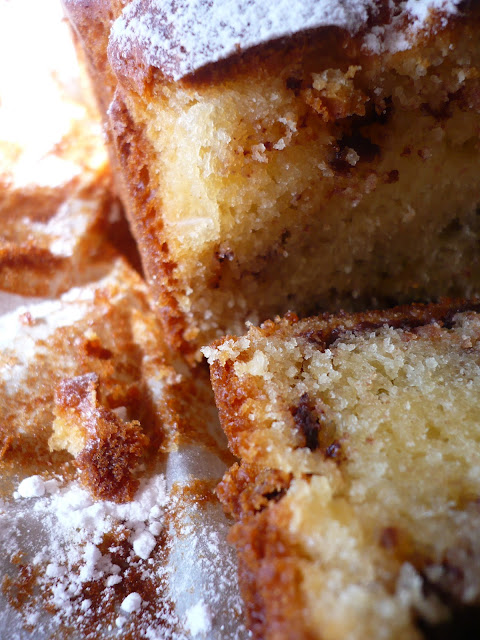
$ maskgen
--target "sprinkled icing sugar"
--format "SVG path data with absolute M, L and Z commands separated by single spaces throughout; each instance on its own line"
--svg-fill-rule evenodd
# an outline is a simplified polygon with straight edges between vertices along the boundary
M 142 602 L 142 598 L 140 594 L 136 592 L 132 592 L 124 599 L 121 605 L 121 609 L 127 613 L 131 613 L 139 610 Z
M 47 563 L 46 575 L 59 579 L 53 591 L 52 604 L 65 606 L 68 600 L 77 595 L 83 583 L 106 576 L 117 577 L 120 572 L 120 567 L 112 563 L 109 552 L 102 554 L 98 547 L 103 541 L 105 535 L 121 527 L 132 544 L 131 559 L 147 559 L 156 543 L 156 539 L 148 530 L 149 524 L 161 522 L 166 499 L 165 479 L 163 475 L 157 475 L 143 483 L 133 502 L 122 504 L 106 501 L 95 501 L 87 491 L 74 482 L 63 489 L 58 489 L 49 497 L 37 501 L 30 507 L 48 531 L 49 543 L 33 559 L 34 564 Z M 37 475 L 22 481 L 17 492 L 25 497 L 42 496 L 45 491 L 43 482 Z M 153 544 L 148 544 L 148 555 L 144 544 L 136 549 L 135 542 L 147 533 Z M 44 492 L 35 491 L 38 484 Z
M 166 478 L 162 472 L 143 481 L 133 501 L 123 504 L 95 499 L 74 480 L 66 484 L 61 478 L 44 480 L 39 476 L 30 476 L 19 483 L 12 502 L 0 501 L 0 527 L 2 531 L 2 554 L 6 560 L 20 557 L 42 592 L 42 601 L 52 615 L 46 617 L 37 599 L 25 602 L 17 626 L 35 625 L 38 638 L 47 638 L 61 625 L 74 625 L 83 640 L 121 637 L 128 632 L 135 632 L 135 638 L 153 640 L 187 640 L 191 638 L 208 638 L 212 640 L 244 640 L 250 636 L 243 626 L 241 601 L 232 577 L 237 575 L 233 552 L 224 545 L 228 527 L 220 506 L 215 503 L 202 506 L 174 491 L 167 491 L 169 471 Z M 14 612 L 3 605 L 0 609 L 0 629 Z M 31 637 L 22 631 L 17 638 Z
M 205 636 L 211 628 L 211 614 L 207 606 L 203 600 L 200 601 L 188 609 L 186 613 L 186 619 L 185 628 L 195 637 L 201 635 Z
M 0 630 L 15 628 L 12 640 L 28 640 L 34 631 L 35 640 L 59 637 L 59 629 L 66 628 L 70 639 L 92 640 L 130 637 L 152 640 L 185 640 L 193 637 L 190 627 L 201 614 L 188 623 L 186 611 L 203 599 L 206 618 L 194 628 L 210 630 L 201 636 L 213 640 L 244 640 L 249 636 L 242 623 L 242 604 L 236 579 L 237 571 L 234 550 L 226 544 L 229 523 L 212 490 L 226 469 L 221 454 L 225 447 L 213 404 L 205 408 L 205 429 L 210 435 L 208 448 L 201 442 L 181 446 L 157 459 L 156 474 L 144 479 L 132 501 L 124 504 L 94 498 L 81 486 L 73 464 L 51 454 L 48 463 L 22 467 L 29 454 L 26 450 L 15 467 L 2 466 L 0 510 L 1 552 Z M 18 422 L 6 423 L 22 444 L 30 438 L 45 448 L 50 433 L 53 379 L 75 375 L 77 365 L 72 353 L 78 341 L 95 340 L 100 310 L 102 319 L 127 306 L 129 312 L 110 319 L 114 337 L 119 324 L 130 327 L 128 344 L 142 345 L 142 374 L 151 406 L 160 407 L 170 384 L 181 384 L 189 369 L 166 367 L 156 351 L 160 343 L 154 340 L 143 283 L 120 261 L 113 263 L 109 274 L 94 283 L 72 289 L 55 300 L 0 295 L 0 329 L 3 357 L 0 367 L 2 417 L 9 421 L 19 405 L 37 408 L 37 401 L 47 415 L 19 411 Z M 129 407 L 122 405 L 114 409 L 121 419 L 128 418 Z M 62 347 L 57 361 L 55 344 L 65 345 L 63 335 L 69 336 L 69 343 Z M 197 378 L 198 392 L 209 380 Z M 115 346 L 119 350 L 124 343 L 121 335 Z M 159 375 L 159 367 L 165 367 L 168 373 Z M 18 609 L 18 592 L 24 599 Z M 132 314 L 131 326 L 123 324 Z M 213 441 L 218 442 L 218 450 L 212 448 Z M 147 466 L 138 470 L 147 474 Z
M 113 65 L 132 57 L 136 59 L 140 57 L 145 64 L 159 68 L 175 81 L 203 67 L 265 42 L 288 36 L 295 33 L 324 26 L 337 26 L 355 34 L 365 25 L 369 16 L 377 14 L 379 3 L 374 0 L 314 0 L 306 1 L 278 0 L 274 2 L 264 2 L 260 0 L 192 0 L 181 2 L 170 0 L 134 0 L 126 6 L 121 15 L 113 24 L 110 41 L 110 57 Z M 456 12 L 460 0 L 406 0 L 402 2 L 390 0 L 388 5 L 391 10 L 395 9 L 395 28 L 405 16 L 410 20 L 410 33 L 421 27 L 431 10 L 438 10 L 450 14 Z M 385 27 L 376 27 L 372 37 L 365 39 L 365 44 L 376 51 L 380 48 L 403 49 L 408 45 L 404 36 L 394 37 L 391 29 Z
M 18 486 L 18 490 L 15 497 L 29 498 L 34 497 L 42 497 L 45 493 L 45 484 L 41 477 L 36 475 L 24 479 Z
M 385 51 L 395 52 L 407 49 L 411 39 L 424 25 L 431 11 L 439 11 L 447 16 L 456 13 L 461 0 L 407 0 L 400 3 L 401 10 L 392 17 L 391 21 L 388 25 L 372 27 L 371 31 L 364 36 L 364 48 L 374 53 L 381 53 Z M 408 29 L 403 29 L 405 17 L 408 17 L 409 23 Z
M 30 559 L 30 565 L 38 574 L 37 582 L 46 597 L 47 605 L 56 611 L 54 621 L 66 623 L 74 619 L 76 626 L 86 623 L 94 614 L 94 608 L 111 603 L 115 589 L 120 588 L 123 595 L 118 611 L 116 627 L 125 626 L 134 614 L 139 638 L 182 638 L 184 634 L 168 633 L 168 628 L 177 623 L 174 614 L 163 611 L 162 619 L 155 621 L 149 613 L 141 623 L 143 596 L 133 588 L 128 594 L 129 586 L 128 577 L 134 571 L 148 579 L 148 575 L 158 578 L 162 571 L 161 565 L 154 568 L 151 562 L 145 562 L 159 541 L 150 531 L 151 524 L 156 524 L 157 535 L 163 531 L 164 512 L 168 501 L 164 474 L 157 474 L 142 483 L 133 501 L 125 504 L 95 500 L 75 480 L 64 487 L 59 481 L 45 480 L 38 476 L 31 476 L 21 481 L 15 493 L 15 506 L 4 503 L 0 506 L 0 525 L 2 529 L 3 551 L 7 556 L 39 548 L 38 544 L 22 538 L 21 531 L 36 531 L 36 537 L 46 541 Z M 148 535 L 148 544 L 144 541 L 138 548 L 134 542 Z M 85 631 L 83 637 L 97 637 L 95 627 L 92 632 Z M 120 564 L 115 559 L 124 545 Z M 96 594 L 97 601 L 95 606 L 89 593 Z M 26 611 L 27 624 L 34 613 Z M 163 610 L 159 600 L 158 611 Z M 98 584 L 93 591 L 91 584 Z M 140 578 L 139 587 L 144 584 Z

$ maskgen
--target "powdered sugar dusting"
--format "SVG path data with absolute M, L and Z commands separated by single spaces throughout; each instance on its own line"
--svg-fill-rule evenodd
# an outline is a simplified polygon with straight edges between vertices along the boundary
M 127 613 L 132 613 L 139 610 L 142 602 L 142 598 L 140 594 L 136 592 L 132 592 L 124 599 L 121 605 L 121 609 Z
M 56 607 L 62 607 L 63 612 L 69 612 L 84 583 L 102 578 L 115 578 L 109 582 L 112 586 L 120 581 L 120 567 L 113 562 L 109 551 L 101 553 L 100 548 L 107 534 L 121 531 L 123 537 L 130 541 L 145 533 L 151 522 L 161 522 L 167 498 L 164 475 L 156 475 L 143 483 L 133 502 L 122 504 L 106 501 L 95 501 L 85 489 L 75 482 L 53 491 L 52 495 L 36 500 L 33 505 L 29 504 L 18 511 L 18 518 L 26 517 L 27 510 L 42 523 L 49 541 L 33 558 L 33 565 L 46 565 L 45 579 L 55 579 L 52 589 L 51 603 Z M 45 494 L 45 483 L 35 475 L 20 482 L 18 493 L 25 498 Z M 135 562 L 139 556 L 133 545 L 129 558 Z M 40 484 L 44 493 L 30 489 Z M 1 519 L 8 517 L 9 509 L 0 514 Z M 84 601 L 81 606 L 85 609 L 90 608 Z
M 229 525 L 218 502 L 190 504 L 188 509 L 182 508 L 183 501 L 180 499 L 176 508 L 175 529 L 178 533 L 172 541 L 172 546 L 169 556 L 169 570 L 171 577 L 168 584 L 168 592 L 171 600 L 175 602 L 177 615 L 189 637 L 204 638 L 211 640 L 244 640 L 250 636 L 243 623 L 243 607 L 236 579 L 231 577 L 237 574 L 236 558 L 233 549 L 228 547 L 226 540 L 229 529 Z M 174 571 L 177 566 L 189 567 L 189 571 Z
M 391 20 L 387 25 L 375 26 L 364 36 L 364 49 L 377 54 L 387 51 L 392 52 L 404 51 L 411 45 L 411 41 L 420 30 L 425 27 L 428 19 L 433 11 L 447 16 L 456 13 L 461 0 L 406 0 L 400 3 L 400 10 L 392 15 Z M 405 29 L 405 18 L 408 18 L 408 24 Z
M 74 623 L 83 638 L 114 637 L 135 629 L 135 638 L 153 640 L 184 640 L 188 638 L 231 639 L 247 638 L 248 634 L 241 622 L 242 608 L 234 578 L 236 571 L 233 550 L 226 552 L 225 539 L 229 527 L 217 502 L 206 506 L 174 491 L 169 496 L 164 475 L 159 473 L 143 481 L 133 501 L 125 504 L 94 500 L 75 480 L 65 485 L 62 480 L 44 480 L 36 475 L 20 482 L 14 503 L 0 503 L 0 526 L 2 530 L 2 554 L 10 559 L 21 553 L 37 576 L 37 583 L 45 597 L 47 607 L 56 613 L 46 622 L 37 600 L 23 605 L 22 612 L 23 624 L 35 624 L 40 637 L 47 637 L 58 625 Z M 151 533 L 151 524 L 156 524 L 161 537 Z M 168 547 L 168 563 L 161 554 Z M 170 523 L 165 530 L 165 518 L 170 518 Z M 107 613 L 112 621 L 105 625 Z M 136 548 L 138 540 L 144 541 Z
M 146 533 L 153 539 L 154 547 L 161 541 L 147 530 L 152 523 L 158 524 L 157 531 L 163 531 L 163 521 L 168 501 L 164 474 L 158 474 L 143 481 L 133 501 L 125 504 L 95 500 L 75 481 L 62 486 L 61 482 L 43 481 L 38 475 L 25 479 L 18 485 L 17 498 L 14 504 L 3 503 L 0 507 L 0 525 L 2 529 L 2 551 L 8 558 L 20 553 L 27 556 L 29 569 L 38 574 L 37 582 L 46 599 L 46 606 L 56 612 L 43 629 L 41 625 L 37 628 L 40 637 L 49 637 L 48 632 L 57 625 L 74 623 L 83 638 L 96 638 L 110 629 L 102 618 L 114 609 L 118 614 L 114 625 L 109 625 L 114 636 L 118 629 L 134 626 L 138 638 L 183 640 L 185 634 L 174 630 L 179 622 L 158 588 L 165 570 L 161 563 L 146 562 L 135 549 L 133 541 Z M 36 602 L 23 607 L 24 624 L 41 624 L 45 619 Z M 150 590 L 153 576 L 156 582 L 157 598 L 153 607 Z M 151 602 L 144 605 L 144 597 Z M 137 581 L 131 581 L 134 573 Z
M 186 611 L 186 629 L 195 637 L 200 635 L 205 636 L 211 628 L 211 614 L 208 607 L 202 599 Z
M 77 375 L 79 345 L 99 343 L 111 347 L 108 365 L 123 373 L 121 380 L 144 381 L 149 410 L 160 409 L 172 392 L 190 392 L 187 366 L 173 368 L 164 357 L 162 344 L 149 310 L 143 282 L 120 260 L 112 264 L 110 274 L 90 285 L 72 289 L 56 300 L 32 300 L 18 296 L 2 299 L 1 328 L 3 352 L 1 367 L 0 411 L 8 437 L 4 439 L 0 508 L 2 587 L 0 594 L 0 630 L 15 629 L 14 640 L 56 638 L 64 626 L 72 639 L 92 640 L 125 637 L 153 640 L 184 640 L 193 637 L 185 610 L 204 599 L 206 616 L 198 615 L 195 629 L 208 629 L 207 609 L 211 614 L 211 627 L 205 636 L 211 640 L 242 640 L 246 637 L 236 576 L 235 554 L 226 541 L 228 522 L 212 491 L 225 471 L 223 440 L 214 434 L 220 431 L 212 397 L 203 387 L 209 380 L 197 374 L 195 381 L 198 420 L 199 442 L 178 443 L 174 451 L 161 453 L 153 441 L 151 455 L 137 471 L 144 476 L 132 502 L 124 503 L 95 499 L 80 484 L 81 473 L 67 454 L 49 453 L 47 443 L 52 429 L 55 381 Z M 114 409 L 120 419 L 128 419 L 132 408 L 128 396 L 117 395 L 123 401 Z M 143 359 L 141 372 L 129 363 L 130 345 L 137 345 Z M 110 329 L 110 342 L 104 340 L 103 325 Z M 19 451 L 7 449 L 12 441 Z M 208 432 L 208 448 L 203 442 Z
M 121 504 L 94 499 L 76 480 L 65 483 L 61 477 L 45 479 L 40 476 L 30 476 L 18 484 L 13 502 L 0 502 L 0 527 L 2 531 L 2 555 L 15 566 L 15 557 L 23 558 L 22 562 L 36 578 L 36 584 L 41 590 L 44 604 L 54 615 L 46 616 L 35 598 L 22 604 L 22 625 L 34 625 L 40 638 L 46 638 L 61 625 L 74 625 L 84 640 L 92 640 L 97 637 L 114 638 L 133 631 L 139 640 L 186 640 L 190 638 L 207 638 L 211 640 L 242 640 L 250 637 L 242 622 L 242 604 L 236 583 L 236 564 L 234 551 L 225 544 L 229 526 L 220 506 L 209 489 L 194 489 L 175 480 L 176 472 L 166 469 L 166 475 L 159 473 L 143 480 L 133 502 Z M 0 612 L 0 625 L 14 613 L 8 609 Z
M 257 0 L 192 0 L 181 2 L 170 0 L 132 0 L 113 24 L 110 42 L 110 55 L 113 66 L 130 58 L 140 59 L 147 65 L 160 68 L 164 74 L 175 81 L 203 67 L 265 42 L 288 36 L 295 33 L 324 26 L 337 26 L 354 34 L 365 28 L 369 16 L 378 14 L 378 3 L 373 0 L 314 0 L 306 1 L 278 0 L 274 3 Z M 390 0 L 389 5 L 391 16 L 395 15 L 397 27 L 406 16 L 410 23 L 409 31 L 413 32 L 422 26 L 432 9 L 448 13 L 455 13 L 460 0 Z M 366 44 L 376 50 L 381 46 L 404 48 L 407 41 L 403 38 L 395 38 L 390 34 L 380 33 L 378 28 L 366 37 Z
M 41 477 L 36 475 L 24 479 L 18 486 L 17 496 L 13 497 L 23 497 L 23 498 L 40 497 L 45 494 L 45 484 Z
M 124 10 L 112 27 L 111 40 L 115 45 L 120 57 L 127 58 L 140 48 L 148 65 L 156 66 L 176 80 L 209 63 L 223 59 L 261 43 L 303 30 L 317 27 L 323 24 L 335 24 L 352 31 L 367 20 L 369 10 L 374 10 L 374 0 L 363 0 L 351 3 L 344 0 L 323 0 L 319 2 L 298 2 L 293 11 L 291 0 L 278 0 L 274 3 L 248 0 L 223 0 L 179 2 L 158 0 L 133 0 Z

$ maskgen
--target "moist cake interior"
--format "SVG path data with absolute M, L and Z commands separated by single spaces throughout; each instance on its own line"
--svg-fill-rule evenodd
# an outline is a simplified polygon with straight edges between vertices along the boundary
M 454 315 L 454 309 L 447 317 L 405 319 L 402 328 L 394 318 L 345 316 L 328 320 L 267 324 L 263 330 L 252 328 L 245 338 L 225 340 L 209 352 L 217 401 L 231 448 L 242 458 L 242 465 L 231 470 L 220 489 L 221 499 L 240 521 L 232 533 L 241 557 L 243 587 L 249 602 L 255 637 L 290 637 L 289 630 L 301 628 L 300 637 L 337 639 L 438 637 L 428 635 L 429 628 L 452 630 L 452 618 L 458 625 L 467 615 L 469 632 L 479 628 L 480 582 L 480 548 L 478 544 L 480 477 L 480 417 L 477 399 L 480 388 L 479 346 L 480 318 L 476 310 Z M 296 570 L 283 580 L 291 592 L 293 605 L 282 612 L 267 593 L 269 571 L 279 579 L 285 558 Z M 267 548 L 276 533 L 277 543 Z M 278 636 L 271 629 L 284 629 Z
M 478 206 L 480 198 L 478 179 L 479 78 L 478 16 L 472 11 L 471 22 L 454 21 L 447 27 L 419 37 L 407 51 L 377 55 L 360 48 L 360 42 L 331 30 L 287 47 L 286 53 L 274 44 L 174 83 L 153 74 L 148 84 L 136 88 L 132 78 L 122 80 L 111 114 L 111 128 L 118 133 L 117 148 L 127 179 L 140 181 L 144 194 L 141 209 L 135 201 L 139 191 L 133 188 L 133 220 L 146 269 L 165 316 L 173 296 L 178 307 L 170 313 L 183 315 L 183 341 L 203 344 L 216 335 L 244 332 L 244 320 L 258 321 L 289 310 L 304 314 L 316 310 L 355 309 L 478 291 Z M 138 132 L 130 139 L 124 130 L 130 128 Z M 121 121 L 126 106 L 129 116 Z

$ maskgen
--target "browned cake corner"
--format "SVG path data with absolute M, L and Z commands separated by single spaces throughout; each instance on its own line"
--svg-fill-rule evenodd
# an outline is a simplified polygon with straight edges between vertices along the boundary
M 49 441 L 50 449 L 66 449 L 76 457 L 76 463 L 82 475 L 83 482 L 95 497 L 121 502 L 132 499 L 139 485 L 139 481 L 134 475 L 138 462 L 146 452 L 149 441 L 138 420 L 127 421 L 127 410 L 124 406 L 111 410 L 105 408 L 99 399 L 100 385 L 98 375 L 91 373 L 65 379 L 58 384 L 55 395 L 53 434 Z M 112 354 L 105 349 L 104 357 L 109 359 Z
M 1 421 L 0 435 L 3 446 L 0 462 L 5 483 L 15 470 L 32 474 L 55 468 L 60 471 L 62 463 L 73 459 L 59 452 L 67 451 L 76 458 L 73 467 L 79 468 L 85 484 L 94 496 L 121 501 L 131 498 L 138 484 L 138 467 L 160 452 L 168 451 L 176 443 L 181 422 L 175 414 L 178 391 L 184 384 L 179 373 L 173 369 L 170 356 L 150 307 L 144 284 L 138 274 L 121 259 L 111 261 L 108 274 L 96 282 L 73 289 L 55 300 L 26 300 L 27 305 L 0 317 L 4 337 L 0 367 L 2 372 L 0 417 Z
M 477 403 L 480 386 L 480 306 L 478 302 L 448 301 L 437 305 L 416 305 L 356 314 L 326 315 L 299 321 L 293 316 L 251 328 L 244 337 L 222 339 L 206 350 L 221 419 L 231 447 L 242 460 L 226 476 L 218 490 L 219 498 L 237 521 L 230 536 L 240 556 L 240 579 L 248 609 L 250 627 L 256 638 L 319 638 L 323 640 L 476 637 L 480 627 L 480 548 L 478 543 L 480 479 L 480 415 Z M 274 585 L 284 585 L 285 602 Z
M 260 3 L 245 3 L 225 17 L 221 3 L 204 4 L 163 2 L 66 2 L 65 6 L 89 58 L 101 103 L 110 103 L 104 115 L 121 176 L 123 197 L 147 275 L 172 346 L 191 353 L 223 332 L 243 333 L 245 320 L 260 321 L 291 309 L 303 314 L 316 310 L 349 309 L 478 293 L 480 281 L 478 245 L 480 87 L 479 3 L 424 1 L 415 10 L 407 3 L 378 3 L 362 0 L 326 18 L 326 2 L 308 3 L 286 13 L 284 32 L 263 41 L 258 35 L 276 12 L 285 10 L 285 1 L 269 8 L 262 20 L 235 23 L 236 11 L 259 11 Z M 228 49 L 230 31 L 238 35 L 236 48 Z M 317 29 L 304 15 L 319 12 Z M 232 25 L 222 29 L 220 17 Z

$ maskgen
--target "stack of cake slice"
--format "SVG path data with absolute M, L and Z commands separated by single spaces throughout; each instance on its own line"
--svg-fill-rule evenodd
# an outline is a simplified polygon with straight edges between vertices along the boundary
M 88 86 L 76 59 L 68 27 L 62 20 L 61 6 L 51 1 L 40 4 L 24 0 L 16 0 L 0 6 L 0 56 L 9 63 L 2 64 L 0 74 L 0 288 L 14 293 L 28 295 L 57 295 L 73 286 L 97 278 L 108 271 L 108 252 L 114 255 L 107 245 L 120 244 L 128 248 L 128 236 L 118 200 L 112 192 L 112 178 L 102 134 L 100 119 Z

